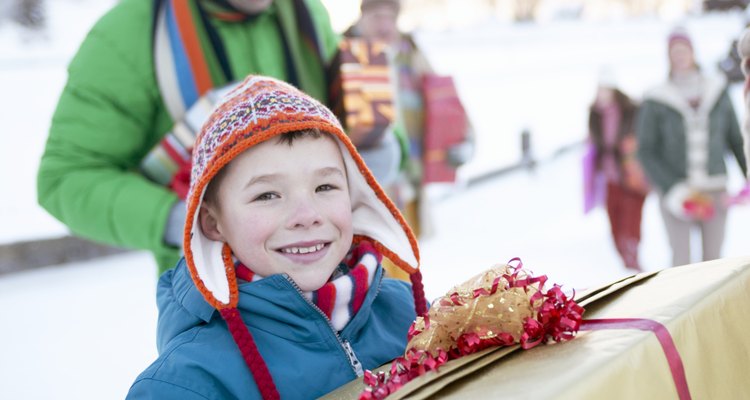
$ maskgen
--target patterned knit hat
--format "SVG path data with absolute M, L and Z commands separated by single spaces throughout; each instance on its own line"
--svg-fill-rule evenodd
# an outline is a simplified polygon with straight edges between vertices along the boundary
M 217 172 L 243 151 L 259 143 L 285 133 L 315 128 L 336 138 L 344 160 L 351 199 L 354 242 L 369 241 L 382 253 L 411 276 L 417 314 L 422 315 L 426 308 L 419 270 L 419 254 L 416 239 L 400 213 L 375 180 L 331 111 L 317 101 L 288 84 L 268 77 L 251 76 L 226 96 L 213 112 L 199 134 L 194 148 L 190 186 L 187 198 L 187 215 L 184 240 L 185 259 L 194 283 L 208 303 L 221 312 L 264 397 L 278 395 L 265 365 L 256 348 L 250 333 L 240 318 L 236 308 L 239 296 L 236 276 L 231 258 L 232 252 L 228 244 L 214 241 L 204 235 L 197 220 L 206 188 Z

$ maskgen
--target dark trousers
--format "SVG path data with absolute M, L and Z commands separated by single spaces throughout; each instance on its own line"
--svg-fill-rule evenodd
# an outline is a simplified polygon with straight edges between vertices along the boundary
M 642 210 L 646 195 L 628 190 L 616 183 L 607 183 L 606 201 L 607 211 L 609 218 L 613 240 L 616 248 L 626 267 L 631 269 L 642 270 L 638 261 L 638 248 L 641 236 L 641 228 Z

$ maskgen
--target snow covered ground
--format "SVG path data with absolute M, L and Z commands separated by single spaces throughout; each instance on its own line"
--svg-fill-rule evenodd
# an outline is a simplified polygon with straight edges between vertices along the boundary
M 581 210 L 580 148 L 556 155 L 556 150 L 581 140 L 585 136 L 586 109 L 593 95 L 599 65 L 612 64 L 625 89 L 635 97 L 666 74 L 664 37 L 674 22 L 650 18 L 633 20 L 589 21 L 552 21 L 541 25 L 488 23 L 452 31 L 424 32 L 418 36 L 438 71 L 454 74 L 477 131 L 478 157 L 460 172 L 464 181 L 488 171 L 516 163 L 520 157 L 520 131 L 527 127 L 532 133 L 535 154 L 543 161 L 534 171 L 518 170 L 470 188 L 459 185 L 448 196 L 444 190 L 432 209 L 437 234 L 420 243 L 427 296 L 434 297 L 488 266 L 519 256 L 528 268 L 570 288 L 585 288 L 629 274 L 620 264 L 611 243 L 605 212 L 599 209 L 584 217 Z M 148 253 L 136 252 L 93 261 L 52 267 L 0 277 L 0 397 L 4 398 L 45 399 L 122 398 L 137 374 L 155 358 L 155 266 Z M 18 31 L 8 24 L 0 24 L 0 107 L 5 145 L 0 147 L 0 183 L 14 195 L 0 198 L 0 243 L 63 235 L 67 230 L 36 205 L 34 181 L 51 114 L 65 78 L 64 66 L 91 22 L 111 3 L 91 0 L 59 0 L 50 3 L 50 28 L 46 40 L 21 41 Z M 729 40 L 741 30 L 741 17 L 733 13 L 688 18 L 684 22 L 694 35 L 701 64 L 708 73 L 725 54 Z M 645 205 L 641 259 L 647 271 L 669 266 L 669 251 L 654 195 Z M 748 255 L 747 236 L 750 223 L 750 207 L 737 207 L 730 213 L 724 256 Z M 735 163 L 730 159 L 731 189 L 737 191 L 744 183 Z M 743 116 L 738 87 L 732 89 L 739 116 Z

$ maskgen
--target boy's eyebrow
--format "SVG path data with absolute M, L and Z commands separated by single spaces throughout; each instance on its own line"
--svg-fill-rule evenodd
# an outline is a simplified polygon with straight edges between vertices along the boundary
M 325 167 L 318 170 L 318 174 L 322 176 L 339 175 L 345 178 L 345 174 L 344 173 L 340 168 L 336 167 Z
M 280 178 L 282 174 L 263 174 L 265 175 L 261 175 L 255 176 L 251 179 L 244 185 L 243 190 L 257 183 L 266 183 L 271 182 Z
M 255 176 L 251 179 L 244 185 L 243 190 L 255 184 L 260 183 L 267 183 L 272 182 L 279 179 L 283 174 L 277 174 L 273 173 L 271 174 L 266 174 Z M 346 178 L 345 174 L 340 168 L 336 167 L 324 167 L 316 171 L 317 175 L 323 176 L 338 175 L 344 178 Z

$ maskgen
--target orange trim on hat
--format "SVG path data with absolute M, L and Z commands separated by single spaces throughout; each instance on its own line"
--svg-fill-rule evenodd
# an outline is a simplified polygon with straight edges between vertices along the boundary
M 225 242 L 222 249 L 222 257 L 224 264 L 226 273 L 228 280 L 230 296 L 227 308 L 234 308 L 237 306 L 239 299 L 238 287 L 235 268 L 232 258 L 232 248 Z
M 201 202 L 204 189 L 218 172 L 222 168 L 239 154 L 257 144 L 268 140 L 275 136 L 290 132 L 316 128 L 320 131 L 333 135 L 345 145 L 367 183 L 374 191 L 379 200 L 383 203 L 405 232 L 417 262 L 417 268 L 413 267 L 392 251 L 377 240 L 363 235 L 356 235 L 354 243 L 358 243 L 363 240 L 369 240 L 385 256 L 407 273 L 412 274 L 417 271 L 420 263 L 420 256 L 416 238 L 411 229 L 395 205 L 387 196 L 367 167 L 351 141 L 339 128 L 320 121 L 306 121 L 295 123 L 284 123 L 270 126 L 262 132 L 239 140 L 238 142 L 228 141 L 221 144 L 214 153 L 220 156 L 216 159 L 212 159 L 207 162 L 208 167 L 204 172 L 192 191 L 189 199 L 184 240 L 183 245 L 188 268 L 196 286 L 206 300 L 215 308 L 220 310 L 237 306 L 238 300 L 238 288 L 229 246 L 225 243 L 222 250 L 224 261 L 226 278 L 229 285 L 229 302 L 225 304 L 220 301 L 207 289 L 196 268 L 191 245 L 191 235 L 198 206 Z M 251 129 L 251 125 L 242 129 L 232 132 L 231 136 L 242 137 L 248 135 Z

